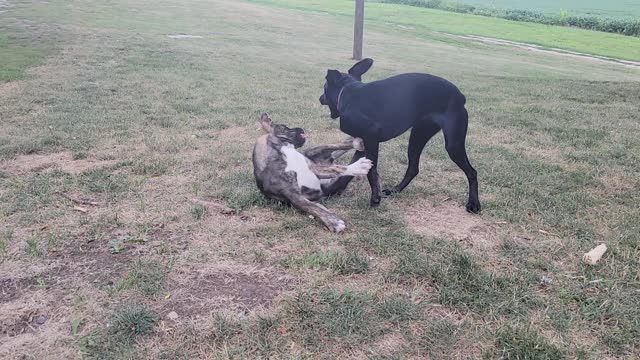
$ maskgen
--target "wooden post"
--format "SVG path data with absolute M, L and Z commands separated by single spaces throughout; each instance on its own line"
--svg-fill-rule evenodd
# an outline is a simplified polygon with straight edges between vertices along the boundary
M 364 15 L 364 0 L 355 0 L 355 11 L 354 32 L 353 55 L 353 60 L 361 60 L 363 55 L 363 37 Z

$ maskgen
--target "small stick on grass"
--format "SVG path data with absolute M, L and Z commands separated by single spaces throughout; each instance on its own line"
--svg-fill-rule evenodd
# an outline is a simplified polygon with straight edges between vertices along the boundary
M 97 202 L 96 202 L 85 200 L 76 199 L 62 192 L 56 192 L 56 194 L 74 203 L 81 205 L 87 205 L 96 206 L 101 205 Z

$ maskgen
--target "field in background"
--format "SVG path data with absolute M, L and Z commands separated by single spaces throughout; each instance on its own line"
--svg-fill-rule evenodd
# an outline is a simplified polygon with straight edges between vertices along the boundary
M 452 80 L 466 93 L 470 116 L 469 155 L 479 174 L 483 214 L 465 214 L 466 184 L 463 173 L 447 158 L 440 135 L 424 151 L 420 174 L 403 195 L 384 200 L 380 209 L 368 208 L 368 184 L 356 181 L 344 196 L 324 202 L 347 220 L 349 231 L 341 236 L 328 233 L 315 221 L 289 208 L 265 201 L 255 189 L 250 160 L 260 112 L 268 111 L 276 122 L 305 127 L 314 143 L 337 141 L 343 136 L 318 101 L 327 68 L 348 69 L 352 33 L 351 2 L 278 2 L 279 8 L 254 2 L 200 0 L 62 1 L 3 1 L 0 16 L 0 57 L 11 60 L 11 71 L 0 82 L 0 357 L 9 359 L 70 358 L 122 359 L 337 358 L 632 358 L 640 355 L 640 208 L 640 138 L 640 71 L 636 68 L 482 43 L 434 32 L 418 24 L 433 15 L 446 26 L 449 13 L 421 10 L 410 17 L 402 7 L 368 5 L 365 54 L 376 60 L 365 82 L 402 72 L 426 71 Z M 380 171 L 385 186 L 396 183 L 405 171 L 407 135 L 382 145 Z M 593 42 L 593 33 L 567 29 L 544 28 L 573 40 L 609 48 L 631 58 L 638 58 L 625 38 L 596 33 L 603 42 Z M 597 266 L 582 265 L 582 254 L 601 242 L 611 249 Z M 209 201 L 206 207 L 191 199 Z
M 563 10 L 573 15 L 587 15 L 613 17 L 640 17 L 640 3 L 634 0 L 611 0 L 607 1 L 595 0 L 538 0 L 534 1 L 526 0 L 463 0 L 462 3 L 474 5 L 507 9 L 517 9 L 538 11 L 549 14 L 558 14 Z
M 636 6 L 632 6 L 628 9 L 619 4 L 610 4 L 606 7 L 618 5 L 617 9 L 627 14 L 623 17 L 619 16 L 591 15 L 580 13 L 570 12 L 565 9 L 558 9 L 556 13 L 540 10 L 534 6 L 518 8 L 500 7 L 466 3 L 437 0 L 378 0 L 377 2 L 384 3 L 397 4 L 448 11 L 456 13 L 467 14 L 504 19 L 514 21 L 584 29 L 624 35 L 629 36 L 640 37 L 640 17 L 632 15 Z
M 556 48 L 628 60 L 640 60 L 640 38 L 573 28 L 514 21 L 469 14 L 462 14 L 425 8 L 379 3 L 367 3 L 365 26 L 375 29 L 380 26 L 386 29 L 391 25 L 408 30 L 405 36 L 433 37 L 433 32 L 463 35 L 472 35 L 502 39 L 539 45 L 549 48 Z M 252 0 L 252 2 L 306 11 L 313 11 L 341 17 L 345 24 L 353 21 L 353 4 L 349 1 L 335 0 Z

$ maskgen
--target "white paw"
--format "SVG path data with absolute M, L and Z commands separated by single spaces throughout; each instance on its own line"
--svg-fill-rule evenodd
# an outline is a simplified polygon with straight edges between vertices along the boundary
M 367 175 L 373 164 L 371 160 L 364 158 L 362 158 L 352 164 L 348 165 L 346 173 L 351 176 L 360 176 Z
M 342 220 L 335 220 L 331 225 L 330 229 L 332 232 L 339 233 L 343 232 L 346 228 L 345 222 Z
M 365 149 L 363 140 L 360 138 L 354 138 L 352 144 L 353 148 L 358 151 L 364 151 Z

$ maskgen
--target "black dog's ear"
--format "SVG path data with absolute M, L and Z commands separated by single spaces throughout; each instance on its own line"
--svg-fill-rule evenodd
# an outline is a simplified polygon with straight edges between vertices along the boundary
M 369 70 L 373 64 L 373 59 L 369 58 L 365 58 L 357 63 L 350 69 L 349 69 L 348 73 L 358 80 L 361 80 L 361 76 Z
M 325 77 L 328 83 L 333 84 L 337 82 L 341 77 L 341 73 L 337 70 L 328 70 L 327 73 L 326 77 Z

